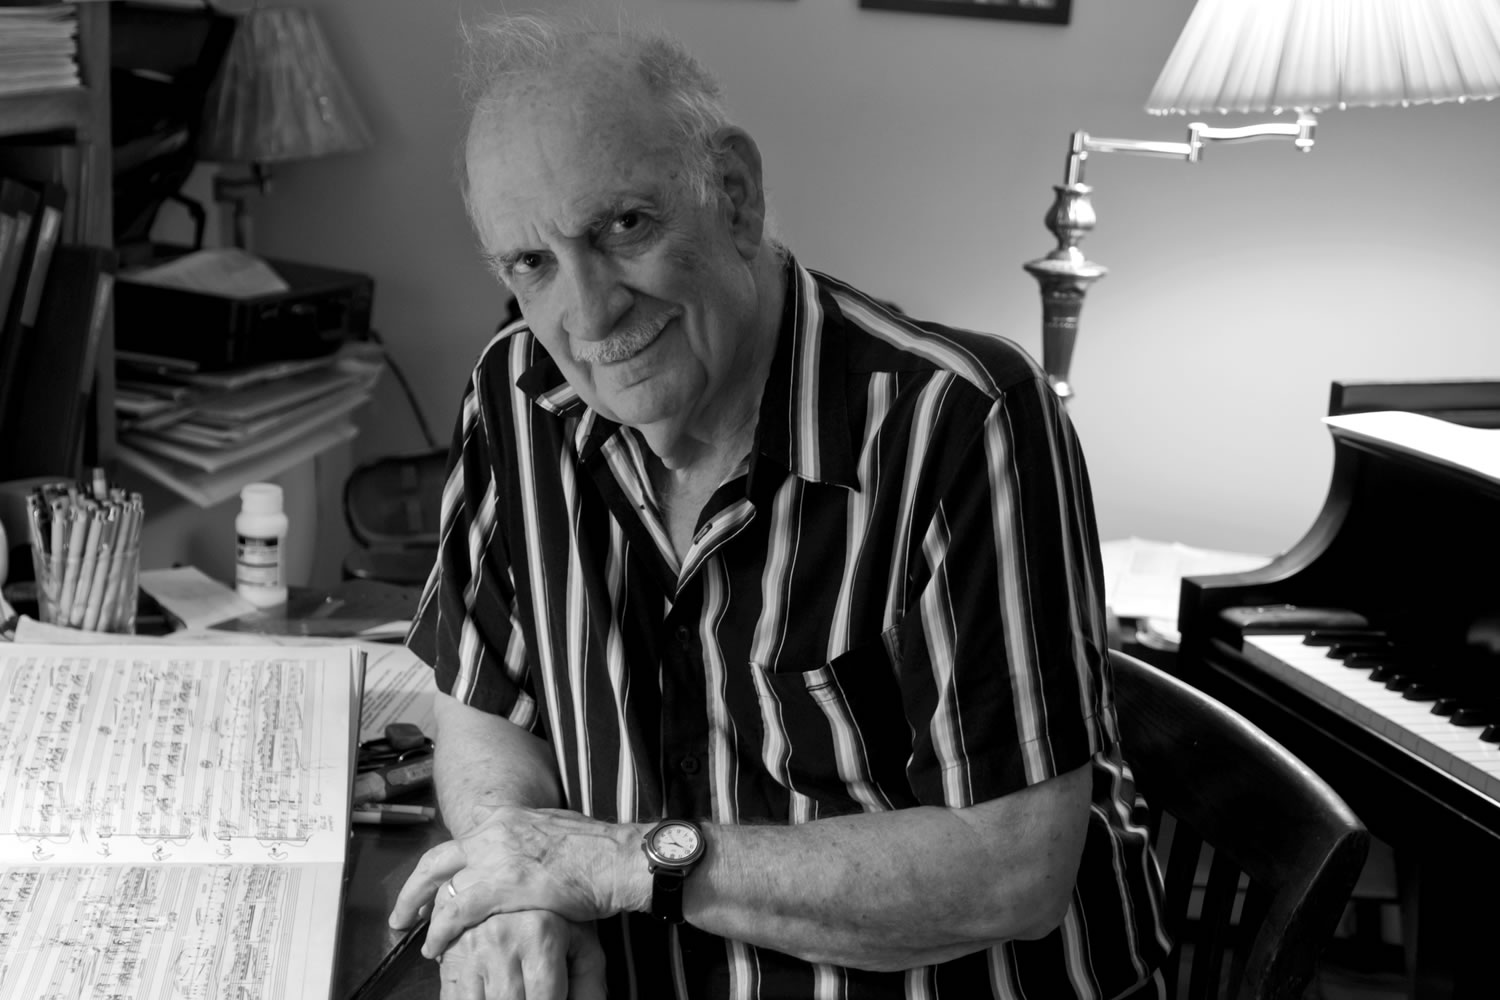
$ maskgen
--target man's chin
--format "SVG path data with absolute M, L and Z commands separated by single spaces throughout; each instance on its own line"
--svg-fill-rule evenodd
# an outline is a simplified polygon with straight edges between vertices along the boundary
M 661 448 L 684 434 L 687 410 L 678 400 L 665 398 L 658 394 L 624 392 L 604 400 L 600 412 L 615 422 L 636 430 L 645 438 L 654 452 L 661 456 L 667 454 Z

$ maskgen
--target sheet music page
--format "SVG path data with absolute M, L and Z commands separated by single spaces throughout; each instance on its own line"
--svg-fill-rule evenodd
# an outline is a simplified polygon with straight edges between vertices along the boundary
M 48 625 L 23 616 L 16 628 L 16 642 L 86 644 L 111 643 L 170 644 L 319 645 L 331 643 L 359 648 L 366 656 L 359 740 L 379 738 L 389 722 L 415 723 L 429 738 L 436 733 L 434 698 L 436 687 L 431 669 L 404 645 L 351 639 L 332 640 L 318 637 L 284 636 L 205 630 L 183 631 L 160 637 L 114 635 Z
M 175 1000 L 328 1000 L 331 990 L 342 883 L 342 866 L 267 864 L 193 866 L 171 865 L 48 865 L 0 869 L 0 996 L 37 1000 L 168 998 Z
M 1500 429 L 1465 426 L 1422 414 L 1400 411 L 1373 411 L 1369 412 L 1323 417 L 1323 422 L 1337 433 L 1384 444 L 1390 447 L 1473 473 L 1494 482 L 1500 483 Z
M 353 733 L 351 686 L 359 676 L 351 647 L 37 646 L 15 644 L 0 654 L 0 864 L 163 863 L 342 861 L 346 847 Z

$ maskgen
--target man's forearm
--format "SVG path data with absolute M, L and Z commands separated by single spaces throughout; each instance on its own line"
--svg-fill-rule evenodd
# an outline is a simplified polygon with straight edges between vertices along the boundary
M 962 810 L 927 807 L 836 818 L 790 827 L 748 825 L 707 827 L 711 853 L 685 884 L 684 911 L 689 922 L 713 933 L 782 951 L 809 960 L 876 970 L 902 969 L 948 960 L 1004 940 L 1041 936 L 1057 925 L 1070 899 L 1087 822 L 1076 810 L 1072 822 L 1049 816 L 1053 792 L 1070 799 L 1081 786 L 1083 809 L 1087 809 L 1087 768 L 1021 794 Z
M 796 825 L 706 825 L 709 854 L 684 884 L 684 915 L 691 924 L 717 935 L 775 949 L 811 961 L 875 970 L 904 969 L 948 960 L 1005 940 L 1043 936 L 1057 926 L 1071 899 L 1090 809 L 1090 766 L 1085 766 L 1004 797 L 961 809 L 922 807 L 839 817 Z M 410 895 L 423 899 L 449 878 L 457 892 L 440 897 L 427 942 L 438 953 L 458 933 L 498 913 L 545 909 L 576 922 L 650 908 L 652 880 L 639 844 L 648 824 L 614 824 L 527 803 L 558 794 L 554 769 L 544 783 L 533 765 L 518 779 L 511 764 L 531 760 L 541 741 L 515 728 L 473 732 L 474 744 L 509 748 L 493 755 L 457 756 L 449 785 L 457 809 L 472 819 L 457 842 L 430 851 L 412 878 L 419 883 Z
M 768 947 L 808 960 L 875 970 L 902 969 L 949 960 L 1004 940 L 1044 936 L 1057 925 L 1070 901 L 1086 833 L 1090 796 L 1090 767 L 1086 766 L 1016 793 L 964 809 L 924 807 L 838 817 L 797 825 L 706 825 L 708 856 L 684 884 L 684 915 L 691 924 L 720 936 Z M 608 854 L 608 894 L 588 916 L 650 909 L 652 883 L 638 846 L 646 825 L 614 826 L 589 822 L 571 813 L 504 817 L 503 826 L 520 832 L 499 852 L 514 857 L 536 857 L 565 843 L 571 857 L 552 872 L 568 872 L 565 882 L 585 882 L 602 869 L 601 852 Z M 520 905 L 559 908 L 559 900 L 531 894 L 529 885 L 504 883 L 504 889 L 488 897 L 497 908 Z
M 544 741 L 504 719 L 473 709 L 440 692 L 435 706 L 438 729 L 434 758 L 434 778 L 445 824 L 456 838 L 465 835 L 498 805 L 517 805 L 535 808 L 555 808 L 562 804 L 561 786 L 551 749 Z

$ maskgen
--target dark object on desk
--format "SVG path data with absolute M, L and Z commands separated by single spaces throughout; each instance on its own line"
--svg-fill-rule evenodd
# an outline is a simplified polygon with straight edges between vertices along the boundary
M 1117 651 L 1111 652 L 1122 751 L 1151 810 L 1151 830 L 1166 877 L 1165 915 L 1176 945 L 1165 972 L 1168 996 L 1255 998 L 1300 998 L 1312 977 L 1318 955 L 1331 938 L 1367 855 L 1369 836 L 1363 825 L 1329 786 L 1243 717 L 1162 671 Z M 1207 882 L 1195 919 L 1189 920 L 1189 904 L 1204 845 L 1213 850 Z M 1236 913 L 1237 889 L 1242 873 L 1249 878 L 1241 909 Z
M 1419 648 L 1426 667 L 1410 680 L 1422 691 L 1461 691 L 1482 712 L 1500 712 L 1500 663 L 1477 647 L 1470 632 L 1500 605 L 1492 578 L 1500 557 L 1500 481 L 1475 470 L 1347 432 L 1335 432 L 1332 477 L 1324 507 L 1304 538 L 1261 570 L 1183 581 L 1179 675 L 1242 712 L 1326 779 L 1395 856 L 1404 885 L 1402 929 L 1412 995 L 1493 995 L 1494 977 L 1490 955 L 1500 924 L 1492 910 L 1469 904 L 1500 892 L 1500 771 L 1481 727 L 1431 736 L 1434 702 L 1396 698 L 1369 673 L 1328 660 L 1326 647 L 1302 646 L 1296 639 L 1247 637 L 1222 617 L 1225 607 L 1284 603 L 1349 608 L 1383 630 L 1394 643 Z M 1334 383 L 1328 412 L 1336 417 L 1386 411 L 1421 414 L 1461 426 L 1450 431 L 1500 427 L 1500 382 Z M 1258 644 L 1287 649 L 1285 658 L 1263 653 Z
M 423 586 L 435 565 L 438 544 L 441 499 L 446 473 L 446 451 L 436 449 L 405 455 L 387 456 L 360 464 L 345 481 L 344 510 L 350 534 L 359 546 L 346 557 L 343 568 L 345 579 L 376 580 L 413 587 Z
M 409 723 L 392 723 L 387 726 L 383 737 L 362 742 L 358 748 L 358 772 L 364 772 L 433 755 L 434 742 L 424 735 L 418 727 Z
M 373 280 L 366 275 L 288 261 L 266 259 L 289 287 L 287 291 L 237 298 L 186 289 L 146 284 L 122 275 L 117 293 L 116 346 L 121 350 L 177 362 L 198 371 L 213 371 L 330 354 L 347 340 L 363 337 L 368 332 L 373 296 Z
M 337 637 L 402 638 L 404 626 L 414 615 L 420 594 L 406 588 L 374 581 L 351 580 L 329 589 L 291 587 L 287 603 L 212 625 L 217 630 L 283 635 Z M 371 635 L 371 630 L 402 623 L 393 630 Z

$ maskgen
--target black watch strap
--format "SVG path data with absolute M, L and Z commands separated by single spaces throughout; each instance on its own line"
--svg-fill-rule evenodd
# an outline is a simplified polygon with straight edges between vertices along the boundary
M 681 870 L 658 868 L 653 872 L 653 891 L 651 909 L 652 915 L 669 924 L 679 924 L 683 922 L 683 889 L 687 873 Z

